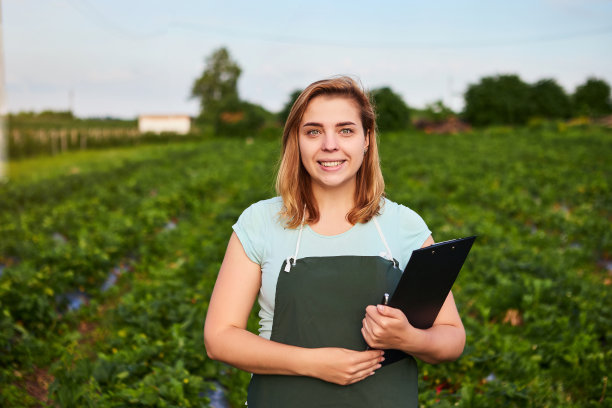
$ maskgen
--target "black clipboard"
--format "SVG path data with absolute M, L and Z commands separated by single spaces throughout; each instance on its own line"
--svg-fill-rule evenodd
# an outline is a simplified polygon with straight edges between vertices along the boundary
M 458 275 L 477 236 L 472 236 L 438 243 L 427 247 L 414 250 L 393 294 L 387 304 L 391 307 L 401 309 L 415 328 L 426 329 L 432 326 Z M 395 362 L 407 355 L 400 350 L 386 350 L 383 366 Z

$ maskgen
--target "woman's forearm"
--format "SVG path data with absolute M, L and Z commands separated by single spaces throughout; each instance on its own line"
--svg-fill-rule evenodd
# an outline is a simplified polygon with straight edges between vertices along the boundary
M 257 374 L 271 374 L 308 376 L 341 385 L 348 385 L 362 380 L 373 374 L 375 370 L 381 367 L 380 363 L 384 360 L 382 350 L 357 351 L 340 348 L 327 347 L 323 348 L 304 348 L 287 345 L 264 339 L 240 328 L 231 327 L 214 332 L 205 330 L 205 340 L 208 356 L 213 359 L 222 361 L 239 368 Z
M 261 374 L 308 375 L 309 349 L 300 348 L 270 341 L 241 328 L 228 327 L 213 333 L 205 333 L 205 343 L 207 355 L 212 359 L 224 362 L 238 368 L 252 373 Z
M 465 332 L 463 328 L 451 325 L 437 325 L 425 330 L 416 329 L 412 334 L 413 338 L 407 342 L 404 351 L 427 363 L 434 364 L 456 360 L 462 354 L 465 344 Z

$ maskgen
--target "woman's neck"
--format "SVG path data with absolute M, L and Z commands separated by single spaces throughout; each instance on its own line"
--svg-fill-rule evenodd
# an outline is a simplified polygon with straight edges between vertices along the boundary
M 352 227 L 352 224 L 347 220 L 347 216 L 354 206 L 354 196 L 355 186 L 351 185 L 342 188 L 326 189 L 313 185 L 312 188 L 313 194 L 316 200 L 319 212 L 319 220 L 315 223 L 309 226 L 316 232 L 323 235 L 336 235 L 346 231 Z

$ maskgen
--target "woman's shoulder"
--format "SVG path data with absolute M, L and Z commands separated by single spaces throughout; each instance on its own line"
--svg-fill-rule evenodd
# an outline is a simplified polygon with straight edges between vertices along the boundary
M 398 222 L 423 222 L 422 218 L 417 212 L 410 208 L 404 205 L 390 200 L 386 198 L 383 199 L 383 204 L 381 207 L 381 218 L 397 223 Z
M 406 234 L 409 230 L 411 232 L 418 231 L 429 232 L 427 225 L 421 216 L 411 208 L 385 198 L 382 206 L 380 215 L 381 223 L 386 225 L 390 228 L 402 230 L 402 235 Z
M 244 210 L 243 214 L 247 213 L 252 216 L 261 217 L 278 214 L 282 208 L 283 202 L 281 197 L 277 196 L 269 199 L 261 200 L 252 204 Z
M 282 197 L 273 197 L 273 198 L 262 200 L 254 203 L 247 207 L 240 216 L 239 220 L 244 223 L 245 222 L 252 224 L 260 225 L 274 223 L 278 221 L 279 214 L 283 205 Z
M 412 209 L 404 205 L 385 199 L 381 215 L 381 228 L 389 232 L 392 238 L 389 240 L 396 243 L 397 247 L 400 264 L 403 270 L 409 257 L 413 250 L 420 248 L 431 234 L 430 230 L 421 216 Z
M 282 207 L 282 200 L 279 196 L 270 199 L 259 201 L 251 205 L 243 211 L 234 225 L 233 229 L 237 235 L 247 255 L 252 261 L 261 265 L 269 248 L 270 241 L 277 233 L 279 212 Z

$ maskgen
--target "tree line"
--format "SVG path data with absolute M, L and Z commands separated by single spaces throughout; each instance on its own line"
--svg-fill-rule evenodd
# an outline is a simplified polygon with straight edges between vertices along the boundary
M 462 115 L 466 121 L 478 126 L 498 124 L 521 125 L 526 123 L 530 118 L 559 119 L 566 119 L 577 116 L 600 117 L 612 113 L 612 103 L 610 97 L 610 87 L 604 80 L 595 78 L 588 78 L 585 83 L 577 86 L 573 94 L 568 95 L 560 85 L 553 79 L 543 79 L 531 84 L 526 83 L 517 75 L 496 75 L 482 78 L 479 83 L 470 85 L 464 95 L 465 101 L 465 107 Z
M 383 87 L 372 90 L 371 95 L 377 111 L 377 120 L 380 131 L 402 130 L 411 127 L 411 116 L 416 115 L 430 121 L 442 121 L 454 115 L 474 126 L 501 125 L 524 125 L 532 118 L 551 119 L 566 119 L 577 116 L 598 117 L 612 113 L 612 102 L 610 96 L 610 86 L 602 79 L 588 78 L 585 83 L 578 86 L 572 94 L 568 94 L 554 79 L 543 79 L 531 84 L 524 82 L 518 75 L 503 74 L 481 78 L 478 83 L 469 85 L 464 95 L 465 104 L 462 112 L 455 112 L 440 101 L 428 105 L 422 110 L 411 109 L 396 92 L 389 87 Z M 278 127 L 283 125 L 294 102 L 302 90 L 293 90 L 280 113 L 273 113 L 258 105 L 241 99 L 238 92 L 237 84 L 242 70 L 226 48 L 221 47 L 206 58 L 206 66 L 201 76 L 194 81 L 190 97 L 200 100 L 200 113 L 196 120 L 201 123 L 211 125 L 217 135 L 240 135 L 256 133 L 278 134 Z

